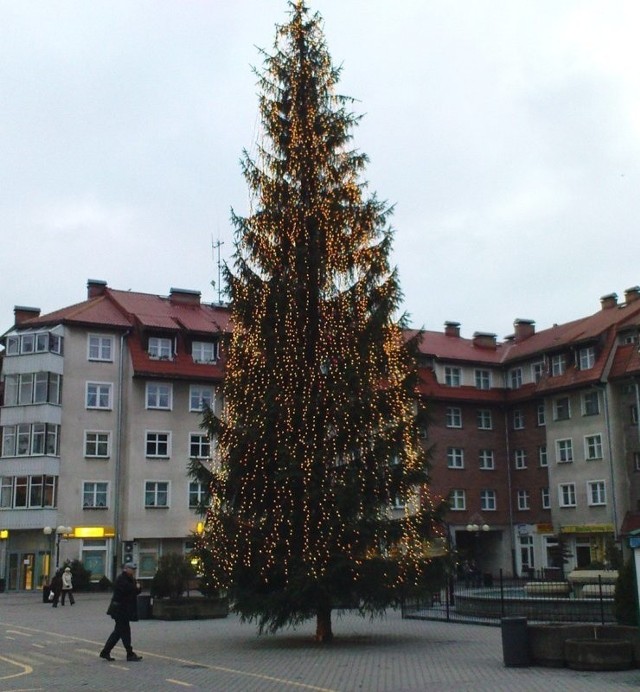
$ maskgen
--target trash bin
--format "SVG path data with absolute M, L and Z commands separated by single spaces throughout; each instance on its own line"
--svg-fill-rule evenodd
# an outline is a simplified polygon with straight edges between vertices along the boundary
M 43 600 L 44 604 L 49 602 L 49 597 L 51 590 L 49 586 L 48 585 L 44 585 L 42 590 L 43 596 Z
M 524 667 L 530 665 L 530 658 L 527 625 L 527 621 L 526 617 L 505 617 L 501 619 L 501 629 L 504 664 L 507 667 Z
M 137 597 L 137 609 L 138 619 L 141 620 L 150 619 L 152 616 L 152 609 L 151 596 L 147 594 L 139 594 Z

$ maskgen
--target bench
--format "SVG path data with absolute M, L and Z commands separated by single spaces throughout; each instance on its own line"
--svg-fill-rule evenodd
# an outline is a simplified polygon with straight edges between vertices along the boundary
M 600 584 L 586 584 L 580 588 L 580 597 L 585 598 L 599 598 L 601 593 L 603 597 L 609 598 L 613 598 L 615 594 L 615 584 L 607 583 Z
M 575 596 L 579 598 L 583 597 L 585 586 L 593 586 L 597 588 L 595 594 L 591 588 L 587 592 L 590 597 L 599 596 L 599 590 L 598 589 L 600 582 L 603 586 L 603 594 L 605 585 L 614 587 L 618 577 L 618 570 L 573 570 L 567 578 L 573 589 Z

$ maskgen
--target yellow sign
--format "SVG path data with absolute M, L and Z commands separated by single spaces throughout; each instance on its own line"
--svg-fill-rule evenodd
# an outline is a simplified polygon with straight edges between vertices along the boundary
M 601 524 L 599 525 L 572 525 L 562 526 L 560 530 L 563 533 L 614 533 L 614 526 L 611 524 Z
M 115 536 L 115 527 L 107 527 L 99 526 L 97 527 L 75 527 L 69 535 L 70 537 L 87 539 L 94 538 L 106 538 Z
M 0 530 L 0 539 L 4 539 L 2 540 L 8 539 L 9 535 L 9 530 L 5 529 L 1 529 L 3 530 Z
M 536 525 L 536 529 L 537 533 L 542 534 L 552 534 L 554 533 L 553 524 L 540 523 Z

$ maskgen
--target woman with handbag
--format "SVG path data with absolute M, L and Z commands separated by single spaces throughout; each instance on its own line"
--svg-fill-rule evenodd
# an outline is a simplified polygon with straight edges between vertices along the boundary
M 123 571 L 117 578 L 114 585 L 113 596 L 107 612 L 115 622 L 114 628 L 98 656 L 107 661 L 115 661 L 110 653 L 120 639 L 127 653 L 126 660 L 132 662 L 137 662 L 143 659 L 132 650 L 131 639 L 130 621 L 138 621 L 137 610 L 137 596 L 141 590 L 140 584 L 136 581 L 134 576 L 137 565 L 133 562 L 123 564 Z
M 71 568 L 68 566 L 63 570 L 62 576 L 61 597 L 60 602 L 61 606 L 65 606 L 65 598 L 68 594 L 70 605 L 74 605 L 75 601 L 73 593 L 73 588 Z

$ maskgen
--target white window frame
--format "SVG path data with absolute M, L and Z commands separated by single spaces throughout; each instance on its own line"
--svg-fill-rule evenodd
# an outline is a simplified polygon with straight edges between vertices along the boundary
M 88 334 L 87 341 L 87 361 L 106 362 L 113 362 L 114 353 L 113 352 L 114 341 L 113 336 L 100 334 Z
M 95 430 L 84 430 L 84 442 L 83 446 L 85 458 L 93 458 L 106 459 L 110 457 L 111 447 L 111 431 Z M 90 453 L 89 448 L 90 446 L 94 447 L 95 451 L 94 453 Z M 104 453 L 99 453 L 102 448 L 106 448 Z
M 510 389 L 518 389 L 522 387 L 523 381 L 523 375 L 521 366 L 510 370 L 509 373 L 509 385 Z
M 573 450 L 573 445 L 572 438 L 562 438 L 555 441 L 556 451 L 556 460 L 558 464 L 565 463 L 571 463 L 574 461 Z
M 452 489 L 449 494 L 449 507 L 450 511 L 466 511 L 466 491 L 463 489 Z
M 172 410 L 173 402 L 173 387 L 171 383 L 157 382 L 147 382 L 145 388 L 145 407 L 149 410 Z M 166 404 L 162 402 L 166 397 Z
M 166 337 L 149 337 L 148 340 L 148 350 L 147 350 L 149 358 L 155 360 L 170 360 L 173 356 L 173 339 Z
M 201 413 L 204 409 L 204 405 L 208 405 L 212 409 L 215 399 L 215 388 L 209 386 L 195 385 L 191 385 L 189 391 L 189 411 Z
M 482 511 L 497 511 L 497 492 L 493 489 L 481 489 L 480 494 L 480 507 Z
M 545 365 L 544 361 L 537 361 L 531 364 L 531 373 L 532 379 L 534 383 L 538 383 L 542 378 L 544 374 L 545 370 Z
M 144 491 L 143 498 L 143 502 L 145 509 L 165 509 L 171 507 L 171 481 L 167 480 L 145 480 L 143 485 Z M 158 504 L 157 501 L 161 493 L 166 493 L 166 504 Z M 149 492 L 153 494 L 153 501 L 149 503 L 147 500 Z
M 460 407 L 446 407 L 446 428 L 462 428 L 462 411 Z
M 168 459 L 171 457 L 172 437 L 171 431 L 161 430 L 145 430 L 145 457 L 152 459 Z M 155 451 L 150 451 L 150 445 L 154 447 Z
M 540 467 L 548 467 L 548 450 L 546 444 L 538 445 L 538 461 Z
M 187 488 L 188 497 L 187 500 L 189 509 L 197 509 L 206 498 L 208 494 L 208 489 L 206 483 L 199 481 L 189 481 Z
M 464 449 L 457 447 L 447 447 L 447 467 L 451 469 L 464 469 Z
M 544 403 L 538 403 L 536 411 L 536 421 L 538 427 L 542 427 L 546 426 L 546 411 Z
M 461 386 L 462 382 L 462 373 L 461 368 L 453 366 L 445 366 L 444 371 L 445 385 L 451 387 L 457 387 Z
M 491 409 L 478 409 L 476 414 L 477 426 L 479 430 L 493 430 L 493 418 Z
M 591 461 L 603 459 L 603 436 L 599 433 L 584 436 L 584 443 L 585 461 Z
M 607 502 L 606 491 L 606 480 L 591 480 L 586 483 L 588 506 L 606 506 Z
M 527 468 L 526 457 L 526 449 L 515 449 L 514 452 L 514 466 L 516 470 L 521 470 Z
M 479 449 L 479 468 L 482 470 L 495 470 L 495 455 L 494 450 L 490 449 Z
M 579 349 L 578 355 L 579 369 L 584 370 L 592 369 L 594 367 L 596 359 L 595 346 L 590 346 L 588 347 L 584 347 Z
M 600 400 L 599 393 L 596 389 L 583 394 L 582 399 L 582 415 L 585 416 L 600 415 Z M 594 401 L 595 403 L 595 410 L 590 410 L 593 406 Z
M 513 430 L 523 430 L 525 427 L 525 422 L 524 413 L 522 409 L 513 409 Z
M 551 376 L 554 377 L 560 376 L 564 374 L 566 370 L 566 358 L 565 354 L 556 354 L 551 357 Z
M 547 486 L 541 489 L 541 503 L 542 509 L 551 509 L 551 503 L 550 490 Z
M 202 432 L 189 432 L 189 458 L 194 459 L 207 459 L 211 457 L 211 442 L 207 434 Z M 199 449 L 200 453 L 193 455 L 194 447 Z M 203 450 L 207 452 L 203 454 Z
M 526 489 L 518 489 L 517 492 L 517 509 L 520 511 L 525 511 L 530 509 L 530 491 Z
M 491 389 L 492 378 L 491 375 L 491 371 L 486 369 L 476 369 L 474 373 L 475 387 L 480 390 L 487 390 Z
M 218 341 L 194 341 L 192 344 L 192 359 L 194 363 L 213 363 L 217 362 L 219 356 L 218 349 Z
M 113 404 L 113 383 L 109 382 L 105 382 L 87 381 L 85 392 L 85 404 L 87 410 L 112 410 Z M 90 396 L 95 399 L 94 405 L 90 404 Z M 102 403 L 106 395 L 106 406 Z
M 557 398 L 553 400 L 553 415 L 554 421 L 562 421 L 571 419 L 571 401 L 570 397 L 566 396 L 562 396 Z M 564 404 L 566 401 L 566 415 L 560 415 L 564 413 Z
M 109 509 L 109 481 L 103 480 L 86 480 L 82 482 L 82 509 L 88 510 L 99 509 Z M 89 495 L 92 497 L 88 505 L 87 503 L 87 497 Z
M 562 483 L 558 485 L 558 502 L 560 508 L 574 508 L 577 506 L 576 501 L 576 484 L 572 482 L 568 483 Z

